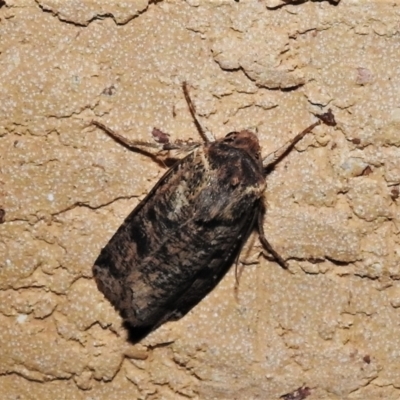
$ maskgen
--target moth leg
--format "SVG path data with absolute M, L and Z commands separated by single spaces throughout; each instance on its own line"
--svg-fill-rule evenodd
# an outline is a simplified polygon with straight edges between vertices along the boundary
M 144 147 L 159 149 L 162 149 L 162 145 L 161 147 L 160 144 L 137 140 L 131 140 L 119 134 L 113 130 L 111 128 L 96 120 L 92 120 L 91 124 L 101 129 L 105 132 L 111 137 L 118 142 L 132 149 L 137 149 L 143 146 Z
M 279 265 L 283 268 L 288 270 L 289 269 L 287 264 L 285 260 L 277 253 L 268 241 L 265 236 L 263 225 L 263 218 L 265 211 L 263 207 L 260 207 L 260 209 L 258 213 L 257 224 L 259 235 L 259 239 L 264 248 L 271 254 Z
M 239 253 L 236 258 L 235 263 L 235 294 L 237 290 L 239 285 L 239 280 L 243 270 L 241 269 L 239 272 L 239 263 L 240 253 Z
M 119 134 L 110 128 L 99 121 L 94 120 L 90 123 L 100 128 L 116 141 L 124 145 L 130 149 L 142 151 L 152 156 L 158 156 L 148 149 L 154 149 L 155 153 L 164 151 L 175 150 L 190 151 L 199 145 L 199 143 L 190 141 L 186 142 L 181 141 L 173 142 L 169 142 L 169 135 L 156 128 L 153 129 L 152 134 L 156 142 L 150 142 L 138 140 L 131 140 Z
M 238 289 L 240 276 L 241 276 L 243 270 L 242 268 L 239 272 L 239 262 L 241 253 L 244 246 L 250 236 L 250 235 L 254 228 L 254 226 L 257 220 L 259 211 L 257 210 L 253 215 L 249 223 L 245 232 L 245 235 L 242 236 L 242 241 L 239 248 L 238 249 L 238 253 L 236 257 L 235 264 L 235 278 L 236 282 L 235 287 L 235 291 L 239 290 Z
M 183 82 L 182 86 L 185 98 L 188 105 L 189 110 L 193 119 L 197 129 L 200 135 L 205 142 L 206 143 L 214 142 L 216 140 L 213 134 L 210 132 L 204 129 L 200 123 L 196 115 L 196 113 L 194 105 L 190 97 L 188 89 L 188 86 L 186 82 Z
M 280 148 L 266 156 L 263 160 L 263 164 L 264 170 L 275 164 L 283 158 L 305 135 L 309 133 L 317 126 L 323 123 L 329 126 L 335 126 L 336 122 L 333 114 L 330 108 L 325 114 L 316 115 L 319 119 L 318 121 L 311 125 L 286 143 Z

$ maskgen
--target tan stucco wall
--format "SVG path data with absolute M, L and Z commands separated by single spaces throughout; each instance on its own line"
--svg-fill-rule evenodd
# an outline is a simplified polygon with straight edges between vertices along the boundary
M 310 387 L 310 399 L 400 399 L 400 199 L 395 198 L 400 179 L 400 3 L 396 1 L 289 2 L 276 0 L 206 1 L 186 0 L 107 2 L 97 0 L 6 0 L 0 11 L 0 208 L 5 210 L 5 222 L 0 225 L 0 399 L 152 399 L 275 399 L 302 386 Z M 119 316 L 97 289 L 90 269 L 100 250 L 129 213 L 163 173 L 163 168 L 144 156 L 129 151 L 89 124 L 94 117 L 127 137 L 150 140 L 153 126 L 170 133 L 173 139 L 198 138 L 182 93 L 181 82 L 187 80 L 202 123 L 219 137 L 233 130 L 256 129 L 266 155 L 315 120 L 312 114 L 331 107 L 338 123 L 336 128 L 320 126 L 297 146 L 268 177 L 266 230 L 269 240 L 289 264 L 292 274 L 262 256 L 258 239 L 254 235 L 242 255 L 238 293 L 233 268 L 214 291 L 181 321 L 166 324 L 138 345 L 129 344 Z

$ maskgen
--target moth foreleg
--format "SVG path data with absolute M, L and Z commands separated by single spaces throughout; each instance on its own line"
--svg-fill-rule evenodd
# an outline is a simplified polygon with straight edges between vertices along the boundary
M 174 150 L 183 153 L 188 153 L 200 145 L 200 143 L 189 141 L 183 141 L 169 142 L 169 135 L 156 128 L 153 129 L 152 134 L 155 140 L 154 142 L 150 142 L 138 140 L 131 140 L 121 135 L 99 121 L 93 120 L 91 123 L 104 131 L 112 138 L 130 149 L 142 152 L 150 156 L 164 158 L 166 157 L 165 153 Z M 167 158 L 174 158 L 176 157 L 169 154 Z

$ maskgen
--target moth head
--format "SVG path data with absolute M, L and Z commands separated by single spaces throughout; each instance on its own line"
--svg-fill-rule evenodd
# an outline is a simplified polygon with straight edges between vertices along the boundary
M 231 132 L 226 135 L 222 140 L 224 143 L 228 144 L 233 147 L 240 149 L 244 151 L 258 163 L 260 163 L 261 157 L 261 150 L 257 136 L 253 133 L 246 130 L 238 132 Z

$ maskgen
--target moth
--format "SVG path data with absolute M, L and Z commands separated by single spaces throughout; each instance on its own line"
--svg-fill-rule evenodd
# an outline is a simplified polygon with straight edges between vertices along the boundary
M 215 139 L 211 133 L 202 128 L 189 95 L 187 86 L 184 82 L 183 90 L 189 109 L 203 142 L 170 142 L 168 135 L 158 130 L 152 132 L 158 143 L 151 143 L 128 140 L 97 121 L 92 122 L 116 140 L 133 149 L 142 151 L 150 148 L 164 150 L 177 149 L 188 153 L 165 173 L 148 194 L 130 214 L 98 256 L 93 267 L 93 272 L 98 288 L 120 313 L 130 329 L 132 340 L 137 341 L 167 321 L 177 320 L 186 314 L 215 287 L 238 257 L 243 246 L 253 229 L 257 228 L 262 245 L 282 267 L 287 268 L 286 263 L 265 238 L 263 227 L 264 205 L 263 196 L 266 186 L 265 180 L 268 169 L 292 149 L 295 144 L 322 122 L 333 125 L 335 119 L 330 111 L 279 149 L 263 159 L 257 135 L 247 130 L 235 131 L 227 134 L 224 138 Z

